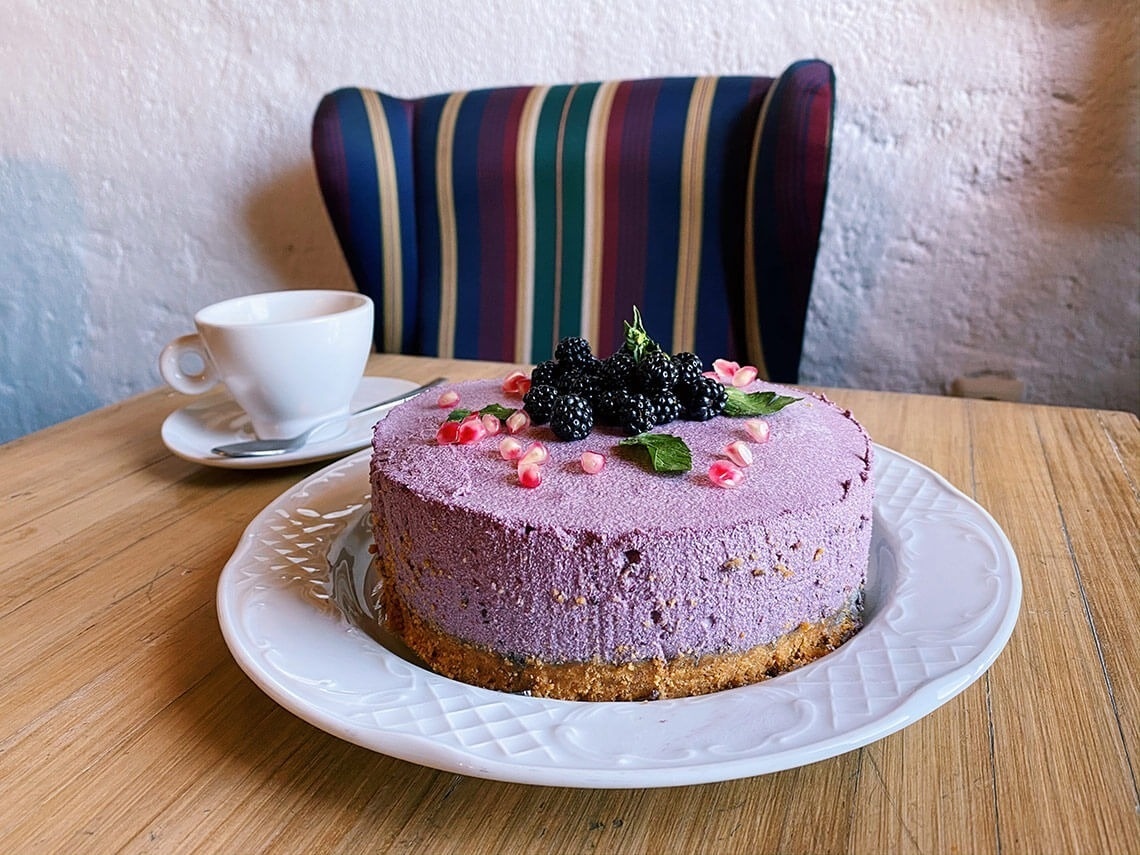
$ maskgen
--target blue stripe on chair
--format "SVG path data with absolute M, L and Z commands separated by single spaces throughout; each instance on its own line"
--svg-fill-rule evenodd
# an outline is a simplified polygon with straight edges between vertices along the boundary
M 362 89 L 344 88 L 323 97 L 314 118 L 312 143 L 322 195 L 357 288 L 373 299 L 377 314 L 374 337 L 377 348 L 382 349 L 385 325 L 383 229 L 384 225 L 371 123 Z M 399 323 L 401 350 L 413 350 L 417 347 L 415 319 L 418 300 L 416 234 L 414 226 L 414 196 L 408 103 L 382 95 L 378 97 L 389 126 L 386 136 L 392 147 L 397 179 L 396 193 L 400 239 L 403 306 Z
M 435 164 L 435 149 L 441 115 L 447 100 L 447 94 L 426 98 L 416 103 L 415 108 L 413 145 L 416 183 L 416 220 L 420 251 L 420 297 L 418 325 L 418 352 L 423 355 L 438 356 L 438 342 L 441 305 L 440 283 L 441 279 L 440 252 L 441 242 Z
M 481 245 L 478 142 L 485 109 L 491 94 L 488 89 L 468 93 L 463 100 L 456 122 L 452 158 L 453 196 L 457 241 L 457 291 L 454 357 L 477 357 L 480 319 L 480 257 Z M 492 287 L 497 283 L 487 283 Z
M 373 299 L 378 311 L 382 311 L 382 252 L 379 237 L 381 228 L 376 167 L 369 121 L 359 89 L 340 89 L 325 99 L 335 117 L 335 131 L 331 129 L 327 143 L 342 146 L 344 167 L 343 184 L 331 189 L 341 201 L 338 212 L 341 221 L 334 223 L 342 244 L 351 244 L 351 252 L 347 252 L 351 271 L 360 291 Z M 383 336 L 383 321 L 375 324 L 376 336 Z M 331 123 L 334 119 L 325 113 Z
M 669 339 L 673 330 L 679 241 L 680 237 L 681 175 L 687 113 L 694 83 L 693 78 L 675 78 L 660 81 L 650 138 L 647 225 L 642 306 L 639 306 L 647 328 L 663 342 Z M 617 324 L 619 342 L 622 327 L 620 321 L 628 319 L 632 307 L 619 304 Z
M 404 100 L 381 94 L 380 98 L 388 122 L 396 170 L 399 215 L 401 226 L 400 232 L 402 279 L 402 296 L 403 316 L 401 320 L 401 352 L 413 352 L 418 346 L 418 329 L 416 320 L 419 313 L 419 262 L 416 223 L 415 177 L 412 144 L 412 126 L 413 104 Z
M 714 99 L 708 132 L 703 230 L 707 238 L 702 244 L 701 285 L 697 303 L 696 352 L 709 360 L 717 354 L 744 362 L 743 307 L 728 284 L 743 282 L 744 232 L 748 163 L 756 122 L 766 87 L 763 79 L 728 77 L 720 79 Z
M 676 317 L 676 290 L 679 261 L 678 250 L 681 238 L 682 174 L 687 116 L 694 89 L 695 78 L 664 79 L 658 100 L 659 106 L 654 121 L 650 155 L 651 183 L 650 188 L 648 257 L 646 267 L 646 293 L 655 295 L 656 313 L 650 313 L 651 325 L 647 328 L 656 330 L 661 341 L 670 340 Z M 675 341 L 671 349 L 678 350 Z

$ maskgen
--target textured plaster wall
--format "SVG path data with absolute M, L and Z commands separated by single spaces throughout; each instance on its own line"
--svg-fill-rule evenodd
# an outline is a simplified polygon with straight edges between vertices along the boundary
M 279 287 L 351 287 L 319 199 L 307 152 L 311 113 L 323 92 L 351 82 L 410 96 L 466 87 L 692 73 L 775 73 L 797 57 L 822 56 L 837 68 L 839 101 L 829 200 L 806 344 L 804 382 L 939 393 L 954 376 L 985 370 L 1012 371 L 1026 383 L 1029 400 L 1140 410 L 1140 110 L 1137 16 L 1131 4 L 1084 0 L 899 0 L 895 2 L 723 0 L 624 3 L 613 0 L 425 0 L 415 3 L 220 0 L 198 3 L 16 0 L 5 4 L 6 25 L 0 42 L 0 441 L 157 385 L 155 355 L 168 338 L 188 330 L 194 309 L 227 296 Z

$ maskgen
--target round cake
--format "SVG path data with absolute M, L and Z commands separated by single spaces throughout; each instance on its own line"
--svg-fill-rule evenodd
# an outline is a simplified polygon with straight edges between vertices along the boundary
M 872 521 L 872 441 L 850 413 L 814 394 L 755 381 L 743 390 L 799 397 L 762 422 L 723 415 L 704 421 L 675 421 L 650 431 L 682 442 L 692 458 L 687 472 L 656 472 L 645 445 L 624 445 L 622 432 L 596 427 L 583 439 L 561 442 L 548 426 L 529 425 L 509 434 L 505 415 L 523 405 L 498 379 L 454 384 L 438 399 L 434 391 L 395 408 L 375 429 L 371 467 L 372 508 L 378 571 L 378 606 L 388 625 L 429 667 L 446 676 L 486 688 L 558 698 L 601 701 L 653 699 L 701 694 L 753 683 L 802 665 L 834 649 L 859 630 Z M 459 441 L 441 429 L 454 408 L 498 414 L 486 421 L 497 434 L 475 426 Z M 538 483 L 512 457 L 543 447 Z

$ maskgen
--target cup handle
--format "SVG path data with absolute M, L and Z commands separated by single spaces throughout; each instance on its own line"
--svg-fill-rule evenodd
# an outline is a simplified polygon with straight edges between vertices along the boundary
M 219 378 L 199 335 L 191 333 L 174 339 L 162 351 L 159 358 L 159 370 L 165 382 L 177 391 L 189 395 L 203 394 L 218 383 Z M 203 366 L 200 372 L 191 373 L 184 370 L 183 359 L 188 356 L 195 356 Z

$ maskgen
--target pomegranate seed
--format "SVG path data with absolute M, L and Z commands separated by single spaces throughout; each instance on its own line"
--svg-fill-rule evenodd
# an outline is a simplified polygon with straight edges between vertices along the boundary
M 749 445 L 742 441 L 738 440 L 729 443 L 725 450 L 725 453 L 733 463 L 740 467 L 744 467 L 751 466 L 753 462 L 753 455 Z
M 540 485 L 542 480 L 541 469 L 537 464 L 530 463 L 519 466 L 517 472 L 520 485 L 527 488 L 534 488 Z
M 713 368 L 716 374 L 722 381 L 731 382 L 734 376 L 740 368 L 738 362 L 722 359 L 718 359 L 713 361 Z
M 513 437 L 507 436 L 502 439 L 499 444 L 499 453 L 501 458 L 505 460 L 512 461 L 519 460 L 523 455 L 524 449 L 521 443 Z
M 744 479 L 744 472 L 731 462 L 723 460 L 717 460 L 710 465 L 708 474 L 710 479 L 715 485 L 725 488 L 733 488 L 739 485 Z
M 758 369 L 754 366 L 744 366 L 735 372 L 731 379 L 732 384 L 736 387 L 743 387 L 749 385 L 757 379 L 758 375 Z
M 528 413 L 524 410 L 520 409 L 511 414 L 506 421 L 507 431 L 511 434 L 516 434 L 530 426 L 530 418 Z
M 440 408 L 454 408 L 460 399 L 458 392 L 451 389 L 440 394 L 436 402 Z
M 520 397 L 526 393 L 529 389 L 530 383 L 529 377 L 521 371 L 512 371 L 504 380 L 502 384 L 502 390 L 505 394 Z
M 482 422 L 478 417 L 474 419 L 466 419 L 459 425 L 458 438 L 459 443 L 465 445 L 473 444 L 484 438 L 487 432 Z
M 764 420 L 756 418 L 746 420 L 744 424 L 746 432 L 753 441 L 757 443 L 763 443 L 768 441 L 770 432 L 769 424 Z
M 445 421 L 437 431 L 436 438 L 436 442 L 441 445 L 448 444 L 453 444 L 458 442 L 460 425 L 455 421 Z
M 528 448 L 519 460 L 520 467 L 524 465 L 533 464 L 541 464 L 547 460 L 549 454 L 545 446 L 542 442 L 535 442 Z
M 501 429 L 501 423 L 499 418 L 489 413 L 482 415 L 481 419 L 487 435 L 497 435 Z
M 591 451 L 584 451 L 581 456 L 580 461 L 583 471 L 591 475 L 599 473 L 603 468 L 605 464 L 605 456 L 599 453 Z

